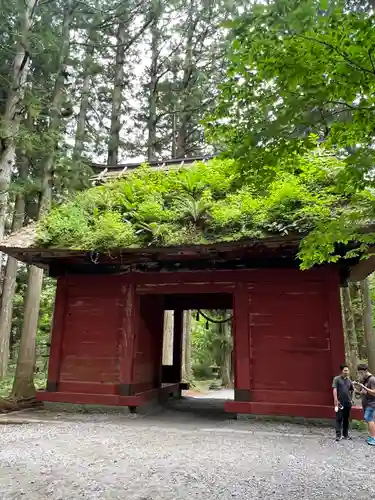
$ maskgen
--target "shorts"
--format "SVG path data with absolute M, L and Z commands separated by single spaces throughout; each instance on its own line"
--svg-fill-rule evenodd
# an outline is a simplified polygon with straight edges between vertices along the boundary
M 375 419 L 375 407 L 366 407 L 364 410 L 364 420 L 367 422 L 373 422 Z

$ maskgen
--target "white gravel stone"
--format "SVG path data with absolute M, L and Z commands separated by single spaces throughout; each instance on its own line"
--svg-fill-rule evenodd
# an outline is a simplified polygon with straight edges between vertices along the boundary
M 243 499 L 331 500 L 374 499 L 375 450 L 366 444 L 364 435 L 356 434 L 354 441 L 335 443 L 333 429 L 254 421 L 239 422 L 214 412 L 194 414 L 184 411 L 169 410 L 157 415 L 133 419 L 111 414 L 60 415 L 58 419 L 47 412 L 38 412 L 37 421 L 22 425 L 0 425 L 0 500 L 26 499 L 31 500 L 125 499 L 144 500 L 216 500 Z

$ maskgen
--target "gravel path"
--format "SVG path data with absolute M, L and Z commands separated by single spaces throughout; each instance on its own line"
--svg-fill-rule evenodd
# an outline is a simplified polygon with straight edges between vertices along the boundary
M 59 417 L 44 411 L 34 415 L 35 421 L 26 425 L 0 425 L 0 499 L 55 500 L 97 499 L 172 500 L 285 499 L 289 500 L 374 499 L 375 450 L 366 445 L 363 435 L 356 435 L 354 441 L 335 443 L 332 430 L 301 426 L 227 420 L 222 414 L 191 413 L 172 409 L 158 415 L 142 417 L 133 419 L 124 415 L 63 415 Z
M 191 396 L 194 398 L 201 399 L 211 399 L 230 400 L 234 400 L 234 389 L 221 389 L 215 391 L 211 390 L 206 393 L 195 394 Z M 189 391 L 184 392 L 189 395 Z

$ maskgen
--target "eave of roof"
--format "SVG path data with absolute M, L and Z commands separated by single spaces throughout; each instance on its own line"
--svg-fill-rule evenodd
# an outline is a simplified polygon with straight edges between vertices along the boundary
M 278 249 L 287 248 L 297 251 L 302 235 L 271 236 L 261 239 L 252 239 L 196 245 L 182 245 L 170 247 L 144 247 L 101 250 L 100 254 L 110 256 L 111 260 L 124 259 L 135 262 L 145 260 L 149 261 L 162 260 L 169 261 L 173 260 L 206 259 L 215 258 L 219 255 L 234 253 L 263 253 L 270 250 L 277 253 Z M 16 233 L 10 236 L 0 244 L 1 251 L 25 263 L 45 266 L 54 261 L 76 258 L 86 260 L 92 252 L 82 249 L 44 248 L 37 243 L 36 224 L 24 228 Z

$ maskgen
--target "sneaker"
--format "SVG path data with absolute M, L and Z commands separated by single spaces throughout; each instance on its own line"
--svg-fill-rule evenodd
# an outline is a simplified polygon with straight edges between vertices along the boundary
M 336 441 L 341 441 L 342 437 L 340 436 L 336 436 L 336 440 L 335 438 Z
M 348 435 L 349 436 L 343 436 L 343 439 L 348 440 L 352 440 L 352 436 Z
M 370 436 L 367 440 L 367 444 L 374 446 L 375 446 L 375 438 L 371 437 Z

